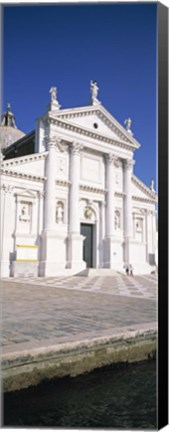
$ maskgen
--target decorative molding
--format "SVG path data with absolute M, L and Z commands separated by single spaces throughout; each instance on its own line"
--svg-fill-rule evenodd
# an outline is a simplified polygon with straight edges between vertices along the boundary
M 104 189 L 90 186 L 82 184 L 80 184 L 80 190 L 91 192 L 105 194 L 107 191 Z
M 71 183 L 70 181 L 58 179 L 55 181 L 55 184 L 60 186 L 69 187 Z
M 138 201 L 143 202 L 151 203 L 155 204 L 156 200 L 155 202 L 155 199 L 151 198 L 147 198 L 136 196 L 132 196 L 132 198 L 134 201 Z
M 44 151 L 46 152 L 33 154 L 32 155 L 28 155 L 12 159 L 6 160 L 2 163 L 1 168 L 2 169 L 6 167 L 15 166 L 17 166 L 26 163 L 39 160 L 45 159 L 47 156 L 48 152 Z
M 118 197 L 119 197 L 123 198 L 125 195 L 125 193 L 123 192 L 115 192 L 115 196 Z
M 8 176 L 24 179 L 35 181 L 41 182 L 46 180 L 46 177 L 36 176 L 32 174 L 24 173 L 19 172 L 10 170 L 8 169 L 3 169 L 2 167 L 1 172 L 2 174 Z

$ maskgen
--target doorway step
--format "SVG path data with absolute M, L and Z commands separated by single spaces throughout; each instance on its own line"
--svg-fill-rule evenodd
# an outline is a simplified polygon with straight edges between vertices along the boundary
M 88 268 L 78 273 L 79 276 L 95 277 L 96 276 L 116 276 L 118 274 L 116 270 L 105 268 Z

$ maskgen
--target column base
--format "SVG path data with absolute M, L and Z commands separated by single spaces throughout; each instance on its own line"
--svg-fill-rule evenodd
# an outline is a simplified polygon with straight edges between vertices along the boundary
M 86 264 L 83 260 L 83 246 L 84 236 L 83 236 L 79 234 L 69 234 L 67 241 L 68 250 L 68 254 L 67 267 L 73 269 L 75 273 L 77 273 L 85 269 L 86 268 Z
M 114 264 L 116 252 L 116 246 L 114 237 L 105 237 L 104 242 L 104 268 L 108 268 L 112 269 L 114 268 Z
M 41 261 L 39 265 L 39 275 L 42 276 L 54 276 L 58 274 L 58 271 L 64 270 L 66 267 L 66 238 L 65 234 L 58 233 L 51 231 L 44 231 L 42 234 L 42 254 Z

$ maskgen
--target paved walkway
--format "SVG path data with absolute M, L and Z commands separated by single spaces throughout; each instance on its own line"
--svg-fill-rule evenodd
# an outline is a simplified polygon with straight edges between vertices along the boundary
M 2 300 L 3 304 L 2 313 L 2 343 L 3 353 L 7 353 L 40 347 L 45 347 L 54 344 L 84 340 L 84 338 L 92 338 L 110 334 L 117 328 L 136 328 L 157 321 L 156 302 L 157 284 L 155 275 L 129 277 L 121 275 L 110 277 L 84 277 L 76 276 L 70 277 L 19 279 L 3 279 L 2 286 Z
M 118 276 L 103 276 L 87 277 L 83 276 L 59 277 L 29 278 L 14 278 L 3 279 L 11 282 L 26 284 L 54 287 L 63 289 L 64 288 L 71 290 L 78 290 L 95 292 L 113 295 L 134 297 L 150 299 L 155 299 L 157 295 L 157 277 L 153 274 L 148 275 L 134 276 L 116 275 Z

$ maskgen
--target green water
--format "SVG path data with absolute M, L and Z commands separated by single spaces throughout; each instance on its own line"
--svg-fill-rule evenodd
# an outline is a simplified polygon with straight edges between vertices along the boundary
M 38 386 L 4 395 L 4 415 L 3 426 L 32 427 L 94 428 L 132 429 L 156 429 L 156 365 L 155 361 L 147 361 L 136 364 L 120 367 L 109 367 L 101 369 L 85 375 L 74 378 L 70 377 L 44 382 Z

